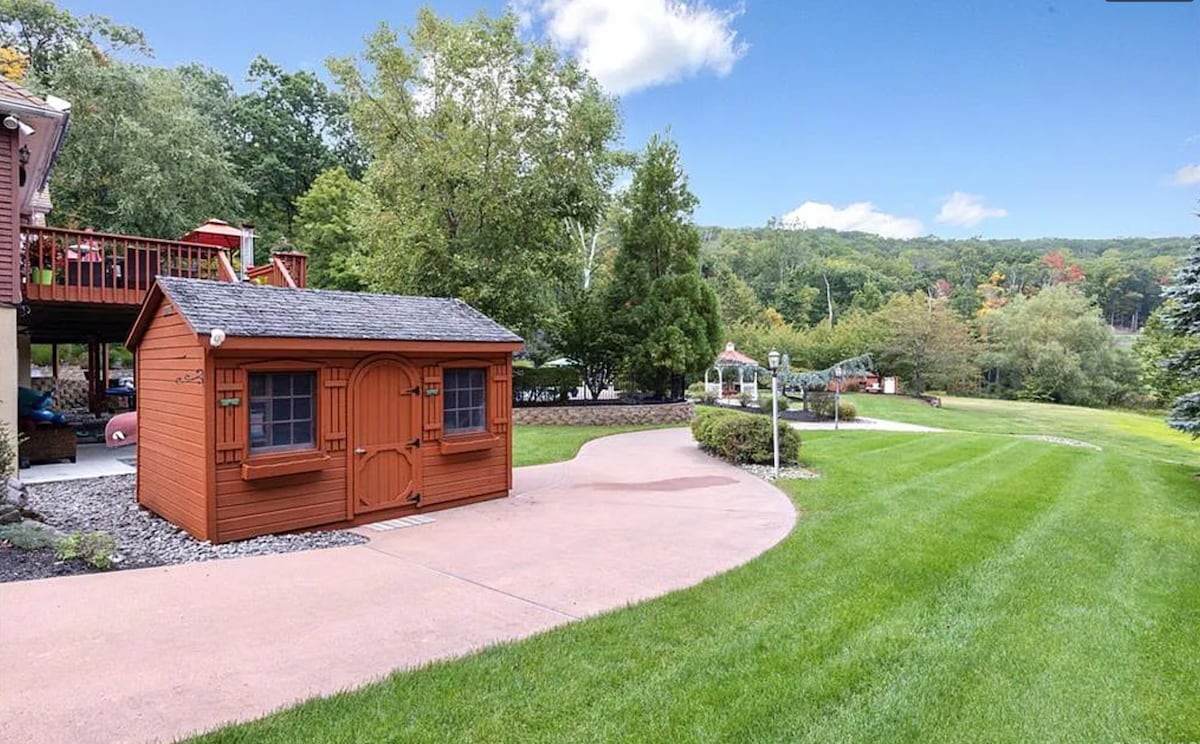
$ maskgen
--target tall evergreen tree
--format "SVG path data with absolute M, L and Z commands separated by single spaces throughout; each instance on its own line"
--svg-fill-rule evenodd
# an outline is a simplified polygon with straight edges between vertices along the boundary
M 690 219 L 698 201 L 689 189 L 679 161 L 677 144 L 656 135 L 650 140 L 637 165 L 631 185 L 623 200 L 623 213 L 619 221 L 620 249 L 615 259 L 611 301 L 614 315 L 625 341 L 629 376 L 642 389 L 674 398 L 682 396 L 688 375 L 700 375 L 715 357 L 721 342 L 720 318 L 717 298 L 712 288 L 701 279 L 699 268 L 700 235 Z
M 1192 253 L 1176 275 L 1175 284 L 1167 289 L 1165 293 L 1173 302 L 1166 306 L 1165 317 L 1174 336 L 1189 339 L 1200 338 L 1200 234 L 1193 238 Z M 1195 438 L 1200 438 L 1200 388 L 1176 398 L 1167 423 L 1174 428 L 1189 433 Z M 1169 369 L 1183 379 L 1200 385 L 1200 347 L 1191 345 L 1167 361 Z

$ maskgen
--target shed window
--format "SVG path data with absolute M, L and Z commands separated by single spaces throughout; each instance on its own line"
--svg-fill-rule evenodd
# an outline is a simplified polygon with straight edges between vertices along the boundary
M 264 452 L 312 448 L 315 442 L 314 407 L 315 372 L 272 372 L 268 373 L 253 373 L 249 374 L 250 400 L 250 451 Z
M 445 369 L 443 377 L 444 400 L 443 409 L 444 413 L 443 424 L 444 430 L 447 434 L 477 432 L 485 430 L 486 391 L 486 375 L 484 369 Z

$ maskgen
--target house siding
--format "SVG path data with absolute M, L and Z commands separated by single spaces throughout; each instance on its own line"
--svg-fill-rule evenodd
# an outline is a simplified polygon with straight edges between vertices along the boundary
M 420 431 L 413 432 L 413 438 L 420 438 L 420 505 L 404 505 L 382 511 L 355 515 L 347 470 L 352 464 L 350 425 L 354 368 L 373 355 L 350 351 L 355 342 L 346 341 L 347 352 L 266 356 L 250 352 L 224 353 L 218 351 L 214 361 L 214 405 L 215 529 L 214 540 L 220 542 L 276 532 L 318 527 L 340 527 L 426 511 L 482 498 L 506 495 L 511 487 L 510 354 L 427 355 L 388 355 L 415 370 L 423 386 L 440 385 L 442 365 L 468 363 L 488 370 L 488 429 L 497 439 L 484 450 L 451 454 L 442 453 L 441 395 L 421 395 Z M 272 366 L 315 369 L 317 376 L 316 450 L 328 458 L 318 470 L 266 478 L 246 478 L 243 471 L 248 455 L 248 376 L 251 370 L 269 371 Z
M 0 128 L 0 302 L 16 304 L 21 300 L 21 284 L 19 254 L 20 249 L 18 132 Z
M 168 300 L 163 299 L 136 352 L 136 377 L 138 385 L 138 503 L 180 526 L 198 539 L 210 539 L 207 488 L 208 462 L 207 439 L 205 353 L 196 336 L 178 313 L 163 315 L 165 309 L 173 309 Z

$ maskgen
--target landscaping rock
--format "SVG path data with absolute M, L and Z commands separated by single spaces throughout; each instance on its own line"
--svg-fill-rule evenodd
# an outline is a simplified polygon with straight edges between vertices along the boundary
M 821 477 L 819 473 L 799 466 L 786 466 L 780 468 L 779 480 L 796 479 L 813 479 Z M 738 467 L 756 476 L 768 481 L 775 481 L 773 465 L 744 464 Z
M 28 507 L 41 515 L 46 523 L 65 533 L 102 531 L 111 534 L 117 541 L 120 568 L 143 567 L 359 544 L 367 542 L 367 538 L 348 531 L 328 531 L 266 536 L 219 545 L 197 540 L 171 523 L 138 506 L 136 502 L 134 474 L 109 477 L 32 485 L 28 489 Z

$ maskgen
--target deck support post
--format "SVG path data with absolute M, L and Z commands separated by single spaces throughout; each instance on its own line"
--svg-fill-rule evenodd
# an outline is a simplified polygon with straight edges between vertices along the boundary
M 90 337 L 87 342 L 87 356 L 88 370 L 87 374 L 88 384 L 88 410 L 93 414 L 99 414 L 101 397 L 100 342 L 94 337 Z

